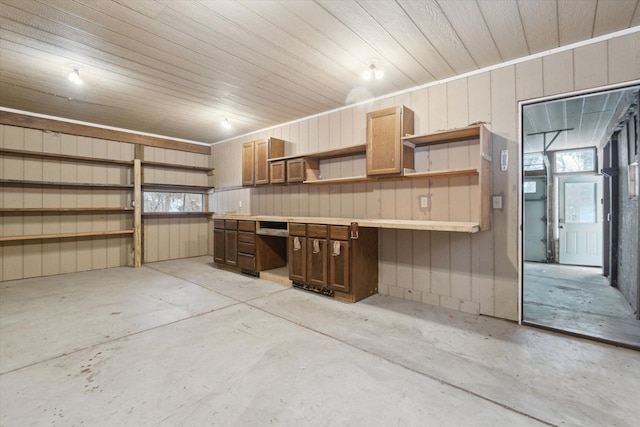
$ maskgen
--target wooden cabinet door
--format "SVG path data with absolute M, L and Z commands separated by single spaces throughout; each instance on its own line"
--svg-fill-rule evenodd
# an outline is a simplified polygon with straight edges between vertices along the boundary
M 254 162 L 255 164 L 254 155 L 254 142 L 248 142 L 243 144 L 242 149 L 242 185 L 254 185 Z
M 350 273 L 350 252 L 349 241 L 330 240 L 329 249 L 331 253 L 329 257 L 329 285 L 332 290 L 338 291 L 346 293 L 350 293 L 351 288 Z
M 306 239 L 305 237 L 297 236 L 289 236 L 288 241 L 288 254 L 289 276 L 290 280 L 303 283 L 306 282 Z M 297 238 L 299 242 L 299 248 L 295 249 L 295 239 Z
M 260 141 L 255 141 L 254 162 L 254 167 L 255 179 L 254 181 L 256 185 L 265 184 L 269 184 L 269 166 L 268 162 L 269 154 L 269 140 L 262 140 Z
M 238 232 L 235 230 L 225 230 L 224 238 L 225 246 L 225 264 L 233 266 L 237 265 L 238 256 L 237 241 Z
M 269 162 L 270 170 L 270 183 L 285 183 L 286 181 L 285 160 L 281 160 L 279 161 Z
M 304 158 L 297 158 L 297 159 L 286 160 L 287 174 L 287 182 L 291 183 L 298 182 L 303 182 L 305 179 L 305 163 Z
M 225 230 L 221 229 L 214 229 L 214 262 L 223 264 L 225 260 Z
M 399 174 L 406 168 L 413 168 L 413 149 L 405 147 L 401 138 L 406 134 L 412 134 L 414 130 L 413 112 L 405 107 L 392 107 L 367 114 L 367 175 Z M 406 154 L 407 160 L 402 161 Z
M 328 282 L 327 277 L 328 271 L 328 239 L 312 238 L 307 238 L 307 283 L 320 288 L 328 288 Z

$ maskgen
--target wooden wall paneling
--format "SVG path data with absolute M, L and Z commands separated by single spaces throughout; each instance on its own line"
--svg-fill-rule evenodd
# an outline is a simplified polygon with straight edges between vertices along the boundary
M 171 222 L 172 218 L 168 217 L 156 217 L 155 219 L 156 223 L 155 224 L 158 230 L 157 255 L 157 260 L 164 260 L 171 259 L 171 247 L 172 243 L 170 231 Z
M 174 217 L 170 217 L 169 220 L 168 230 L 169 238 L 169 258 L 172 259 L 180 258 L 182 251 L 180 247 L 180 218 Z
M 547 96 L 569 92 L 574 90 L 574 73 L 573 50 L 570 50 L 543 57 L 543 73 L 544 95 Z M 505 83 L 494 80 L 493 76 L 496 72 L 492 72 L 492 93 L 502 87 Z M 508 102 L 512 103 L 513 99 Z
M 428 90 L 427 88 L 417 90 L 410 92 L 410 101 L 409 103 L 410 107 L 414 112 L 414 133 L 417 135 L 428 133 L 429 125 L 429 113 Z
M 427 133 L 435 132 L 439 130 L 443 130 L 447 129 L 447 111 L 448 109 L 446 105 L 447 97 L 446 91 L 448 87 L 444 84 L 440 84 L 428 88 L 428 99 L 429 117 Z
M 396 230 L 396 281 L 396 285 L 404 290 L 403 298 L 417 301 L 421 301 L 421 293 L 417 292 L 413 293 L 413 267 L 411 262 L 413 257 L 412 255 L 413 247 L 413 230 Z
M 322 151 L 329 150 L 331 147 L 330 139 L 331 135 L 330 130 L 330 116 L 326 115 L 318 116 L 318 151 Z
M 341 195 L 341 185 L 337 184 L 338 185 L 333 185 L 325 186 L 323 187 L 328 187 L 328 195 L 327 200 L 329 204 L 329 217 L 341 217 L 341 204 L 342 200 Z M 322 198 L 321 201 L 322 204 Z
M 332 209 L 332 205 L 330 196 L 331 186 L 329 185 L 321 185 L 316 187 L 318 187 L 317 196 L 318 202 L 316 211 L 312 211 L 310 212 L 312 216 L 328 217 L 331 216 Z
M 466 176 L 460 177 L 452 177 L 448 179 L 449 185 L 449 201 L 451 205 L 449 209 L 449 220 L 454 221 L 471 221 L 471 203 L 472 191 L 470 187 L 470 177 Z M 457 169 L 460 168 L 467 168 L 471 166 L 470 153 L 470 141 L 458 141 L 450 144 L 449 163 L 449 168 Z M 477 193 L 472 194 L 477 196 Z
M 607 61 L 607 41 L 601 42 L 580 47 L 574 50 L 574 67 L 575 74 L 574 79 L 574 89 L 578 90 L 602 86 L 608 84 Z
M 446 84 L 447 88 L 447 129 L 464 127 L 469 124 L 468 105 L 468 83 L 467 79 L 457 79 Z
M 300 204 L 301 204 L 303 196 L 301 192 L 302 188 L 302 184 L 294 184 L 288 185 L 289 195 L 289 205 L 290 215 L 295 216 L 301 216 Z
M 542 74 L 543 61 L 540 57 L 532 60 L 516 64 L 515 68 L 516 82 L 516 96 L 518 101 L 522 101 L 543 96 L 543 83 Z
M 393 291 L 396 294 L 392 296 L 404 297 L 403 292 L 400 287 L 400 295 L 398 295 L 396 277 L 396 230 L 390 229 L 379 229 L 379 236 L 378 262 L 379 270 L 379 293 L 383 294 L 392 295 L 392 290 L 391 287 L 396 288 Z
M 275 211 L 274 189 L 274 187 L 272 186 L 267 186 L 266 192 L 265 205 L 265 209 L 264 211 L 266 215 L 273 215 Z
M 200 218 L 200 223 L 198 229 L 198 255 L 205 255 L 209 254 L 209 242 L 212 241 L 212 237 L 209 236 L 210 230 L 214 229 L 213 228 L 213 222 L 207 218 Z
M 509 167 L 512 172 L 501 172 L 499 162 L 493 162 L 493 194 L 503 194 L 503 210 L 493 210 L 494 236 L 494 267 L 495 271 L 494 286 L 494 300 L 495 315 L 502 318 L 516 320 L 518 309 L 517 304 L 518 292 L 517 269 L 517 255 L 518 251 L 517 242 L 518 231 L 517 208 L 518 193 L 517 184 L 517 173 L 512 169 L 517 167 L 515 161 L 511 160 Z M 513 142 L 517 140 L 517 111 L 515 87 L 515 66 L 509 66 L 492 71 L 492 95 L 491 100 L 493 137 L 492 142 L 492 158 L 499 158 L 501 150 L 505 149 L 509 150 L 509 159 L 517 159 L 517 151 Z M 562 70 L 557 72 L 562 76 Z M 547 81 L 545 77 L 545 92 Z M 544 69 L 545 76 L 548 71 Z
M 273 192 L 272 197 L 273 203 L 273 207 L 272 214 L 280 216 L 283 215 L 283 201 L 282 186 L 273 186 L 272 188 Z
M 309 121 L 306 120 L 298 123 L 298 139 L 294 141 L 295 152 L 291 154 L 305 154 L 310 152 L 309 147 Z
M 179 221 L 179 236 L 176 242 L 177 246 L 180 248 L 179 257 L 181 258 L 185 258 L 190 256 L 190 244 L 189 240 L 190 234 L 190 226 L 188 217 L 179 217 L 175 219 Z
M 469 122 L 472 123 L 479 122 L 490 123 L 491 119 L 490 98 L 491 100 L 491 74 L 488 72 L 485 73 L 477 74 L 468 78 L 468 98 L 469 108 L 468 106 Z
M 319 200 L 320 200 L 319 194 L 320 188 L 326 186 L 311 186 L 308 189 L 308 204 L 306 214 L 309 216 L 319 216 L 320 208 L 320 204 Z M 303 208 L 304 205 L 301 205 L 301 213 L 304 213 Z
M 471 301 L 472 297 L 471 286 L 471 276 L 472 272 L 471 267 L 472 262 L 471 239 L 470 234 L 460 233 L 450 233 L 451 257 L 451 297 L 466 301 Z
M 284 215 L 292 215 L 292 188 L 289 186 L 282 186 L 281 188 L 282 198 L 281 209 Z
M 341 217 L 346 218 L 354 217 L 355 213 L 355 201 L 356 195 L 354 191 L 354 184 L 350 183 L 346 183 L 339 186 L 339 192 L 340 192 L 338 205 L 340 211 L 337 216 Z
M 158 238 L 161 233 L 159 233 L 159 217 L 145 217 L 143 238 L 144 242 L 144 263 L 151 262 L 160 260 L 159 253 L 159 245 Z
M 404 181 L 399 181 L 395 182 L 395 219 L 412 219 L 413 215 L 412 186 L 412 182 L 408 180 Z
M 380 184 L 380 218 L 385 219 L 394 219 L 396 215 L 396 194 L 395 196 L 396 182 L 394 181 L 381 181 Z
M 352 214 L 354 218 L 367 218 L 367 184 L 363 182 L 360 183 L 354 183 L 352 187 L 352 198 L 351 202 L 353 206 L 353 212 Z
M 431 292 L 446 297 L 450 296 L 451 288 L 451 259 L 450 236 L 453 233 L 435 231 L 430 233 L 431 275 Z
M 320 147 L 319 138 L 319 117 L 314 117 L 308 120 L 308 153 L 312 153 L 322 151 Z
M 612 84 L 635 80 L 640 78 L 638 71 L 640 68 L 640 55 L 631 55 L 630 52 L 636 52 L 640 51 L 640 33 L 637 32 L 632 34 L 608 40 L 607 45 L 608 83 Z
M 366 218 L 377 219 L 381 219 L 381 191 L 380 182 L 367 182 L 366 185 Z
M 186 237 L 186 241 L 188 248 L 188 256 L 192 257 L 200 255 L 199 250 L 200 247 L 199 242 L 199 223 L 203 218 L 188 217 L 183 219 L 188 223 L 188 232 L 187 236 L 183 236 L 184 240 Z
M 430 255 L 430 233 L 426 231 L 413 231 L 412 242 L 411 264 L 412 266 L 412 287 L 414 294 L 421 293 L 421 301 L 426 302 L 425 297 L 431 292 Z

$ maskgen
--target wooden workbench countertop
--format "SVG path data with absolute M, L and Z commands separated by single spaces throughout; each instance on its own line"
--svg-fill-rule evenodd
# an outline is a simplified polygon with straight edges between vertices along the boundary
M 301 217 L 269 215 L 218 214 L 214 214 L 213 219 L 228 219 L 258 221 L 264 221 L 323 224 L 332 225 L 350 225 L 351 222 L 357 222 L 360 227 L 371 227 L 376 228 L 399 229 L 458 232 L 473 233 L 480 231 L 479 223 L 473 222 L 445 221 L 423 221 L 417 220 L 383 219 L 345 218 L 319 217 Z

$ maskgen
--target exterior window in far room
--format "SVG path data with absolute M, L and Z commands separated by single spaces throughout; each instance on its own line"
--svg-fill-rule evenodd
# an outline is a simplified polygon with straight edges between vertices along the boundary
M 143 212 L 203 212 L 203 202 L 204 198 L 202 193 L 167 192 L 144 192 L 143 199 L 144 203 L 143 208 Z

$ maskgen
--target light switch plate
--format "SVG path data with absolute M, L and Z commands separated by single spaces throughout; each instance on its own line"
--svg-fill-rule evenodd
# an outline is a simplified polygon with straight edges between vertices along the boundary
M 493 196 L 493 202 L 492 200 L 493 209 L 502 209 L 502 196 L 498 195 L 499 196 Z
M 243 203 L 240 199 L 239 204 L 239 208 L 242 208 L 243 207 Z
M 420 207 L 423 208 L 428 208 L 428 196 L 421 196 L 420 199 Z

